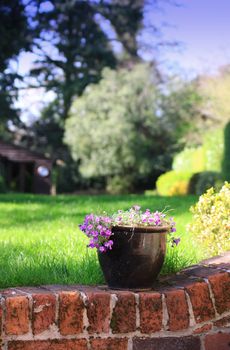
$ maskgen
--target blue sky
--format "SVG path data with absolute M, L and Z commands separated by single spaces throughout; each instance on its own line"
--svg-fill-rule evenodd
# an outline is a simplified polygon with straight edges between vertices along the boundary
M 167 4 L 164 0 L 159 0 L 160 6 L 160 10 L 156 12 L 151 5 L 153 0 L 146 0 L 151 4 L 146 8 L 145 23 L 152 23 L 161 27 L 162 36 L 156 39 L 156 35 L 148 34 L 144 31 L 142 38 L 149 44 L 157 41 L 177 41 L 181 44 L 177 47 L 166 47 L 151 51 L 142 52 L 142 56 L 151 59 L 156 59 L 160 64 L 161 69 L 166 72 L 173 74 L 178 74 L 186 78 L 192 78 L 199 74 L 206 74 L 215 73 L 220 66 L 230 63 L 230 0 L 172 0 L 180 3 L 180 7 Z M 55 98 L 51 91 L 48 95 L 42 89 L 38 90 L 22 91 L 19 100 L 16 105 L 24 110 L 22 114 L 24 120 L 32 120 L 39 116 L 39 111 L 43 106 L 43 101 L 47 102 Z M 32 67 L 34 56 L 31 54 L 25 53 L 20 55 L 19 62 L 19 70 L 23 75 Z
M 151 6 L 147 8 L 149 11 L 145 16 L 145 21 L 153 23 L 161 27 L 162 37 L 162 41 L 178 41 L 180 44 L 178 48 L 165 47 L 156 53 L 149 53 L 146 57 L 157 59 L 166 67 L 173 67 L 179 72 L 180 68 L 188 72 L 199 73 L 216 70 L 219 66 L 230 62 L 230 0 L 171 0 L 176 1 L 181 5 L 175 6 L 167 4 L 167 1 L 159 0 L 159 10 L 157 11 Z M 34 56 L 30 54 L 23 54 L 20 60 L 20 66 L 22 73 L 26 72 Z M 144 34 L 145 40 L 156 42 L 154 36 Z M 151 0 L 146 0 L 151 4 Z
M 167 5 L 162 5 L 162 11 L 154 16 L 159 24 L 162 20 L 172 26 L 162 28 L 163 36 L 166 40 L 176 40 L 182 43 L 177 52 L 174 50 L 169 48 L 163 49 L 159 58 L 163 62 L 163 66 L 170 67 L 178 72 L 182 71 L 186 74 L 196 74 L 214 72 L 222 65 L 230 62 L 230 0 L 177 0 L 182 4 L 179 7 Z

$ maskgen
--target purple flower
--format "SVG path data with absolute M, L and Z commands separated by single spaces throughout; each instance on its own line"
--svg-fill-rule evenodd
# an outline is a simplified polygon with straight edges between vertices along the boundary
M 80 225 L 79 226 L 80 230 L 84 232 L 85 232 L 87 226 L 84 224 Z
M 106 223 L 111 223 L 111 218 L 107 217 L 103 217 L 103 221 Z
M 92 233 L 91 233 L 93 237 L 97 238 L 99 234 L 98 231 L 92 231 Z
M 100 252 L 106 252 L 106 248 L 104 246 L 100 246 L 99 249 Z
M 176 223 L 175 224 L 174 219 L 175 218 L 171 217 L 169 219 L 171 225 L 174 226 Z
M 86 216 L 85 219 L 87 221 L 92 221 L 94 219 L 94 215 L 92 214 L 90 214 Z
M 105 232 L 105 236 L 108 237 L 110 237 L 112 233 L 111 230 L 107 229 Z
M 181 239 L 179 238 L 174 238 L 172 241 L 172 247 L 176 245 L 176 246 L 180 243 Z
M 113 242 L 114 241 L 110 240 L 109 241 L 104 243 L 104 246 L 109 249 L 111 250 L 112 248 Z
M 95 244 L 94 240 L 90 240 L 90 243 L 88 245 L 89 248 L 95 248 Z
M 161 212 L 151 212 L 150 209 L 146 209 L 145 212 L 141 211 L 141 207 L 138 205 L 134 205 L 129 209 L 125 211 L 121 210 L 117 210 L 119 211 L 111 217 L 105 215 L 97 216 L 93 214 L 86 215 L 83 224 L 79 225 L 80 230 L 84 232 L 90 239 L 88 247 L 97 249 L 101 252 L 105 252 L 113 248 L 113 241 L 110 239 L 113 234 L 112 231 L 112 226 L 118 225 L 141 226 L 160 226 L 169 225 L 171 228 L 171 232 L 176 232 L 175 223 L 173 218 L 165 219 L 166 215 Z M 180 238 L 176 238 L 171 236 L 170 241 L 173 246 L 178 245 L 180 241 Z
M 134 205 L 133 208 L 135 211 L 138 211 L 142 208 L 138 205 Z

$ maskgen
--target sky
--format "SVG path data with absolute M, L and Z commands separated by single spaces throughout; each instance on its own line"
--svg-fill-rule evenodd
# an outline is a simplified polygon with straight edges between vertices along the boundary
M 141 49 L 140 53 L 142 57 L 148 60 L 154 59 L 158 61 L 161 69 L 167 73 L 180 75 L 184 78 L 192 78 L 200 74 L 212 74 L 217 72 L 219 67 L 224 65 L 230 63 L 230 0 L 170 0 L 177 1 L 180 5 L 178 6 L 170 5 L 161 0 L 160 7 L 158 11 L 152 9 L 152 5 L 146 8 L 145 19 L 145 24 L 153 23 L 161 28 L 161 35 L 156 39 L 150 30 L 150 34 L 143 30 L 140 40 L 150 43 L 157 42 L 171 42 L 178 41 L 178 46 L 159 46 L 159 49 L 151 51 Z M 22 117 L 23 121 L 36 119 L 38 117 L 44 101 L 48 102 L 55 97 L 52 93 L 47 94 L 42 89 L 39 91 L 22 91 L 17 106 L 23 109 Z M 25 74 L 32 67 L 34 56 L 28 53 L 22 53 L 19 59 L 19 72 Z M 147 0 L 151 4 L 152 0 Z
M 167 22 L 169 26 L 162 29 L 163 37 L 167 40 L 175 40 L 182 44 L 176 49 L 166 48 L 162 50 L 159 56 L 162 63 L 163 68 L 167 67 L 169 71 L 176 71 L 180 74 L 184 73 L 190 76 L 194 76 L 198 74 L 202 74 L 215 73 L 219 66 L 230 63 L 230 0 L 177 0 L 182 6 L 162 6 L 162 11 L 156 15 L 156 20 Z

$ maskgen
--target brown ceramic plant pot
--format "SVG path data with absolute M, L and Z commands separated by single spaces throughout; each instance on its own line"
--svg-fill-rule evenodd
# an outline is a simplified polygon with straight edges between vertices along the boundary
M 163 265 L 166 251 L 166 234 L 170 231 L 170 227 L 166 226 L 150 227 L 140 227 L 116 226 L 112 228 L 113 235 L 110 237 L 113 241 L 113 248 L 105 253 L 98 252 L 98 256 L 100 265 L 109 288 L 114 289 L 131 289 L 142 290 L 151 289 Z

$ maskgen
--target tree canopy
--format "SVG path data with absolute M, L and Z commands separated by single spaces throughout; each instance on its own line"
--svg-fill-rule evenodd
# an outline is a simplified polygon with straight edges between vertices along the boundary
M 217 74 L 208 76 L 201 76 L 199 79 L 199 92 L 203 97 L 201 108 L 201 110 L 203 113 L 203 118 L 206 122 L 206 127 L 210 128 L 223 127 L 230 119 L 230 107 L 229 103 L 230 95 L 230 66 L 227 65 L 221 68 Z
M 95 20 L 95 11 L 90 2 L 80 1 L 74 1 L 50 0 L 48 10 L 44 5 L 38 12 L 35 18 L 36 22 L 35 37 L 33 45 L 33 50 L 37 54 L 38 58 L 35 63 L 35 67 L 31 70 L 31 74 L 37 78 L 35 85 L 45 87 L 46 90 L 51 90 L 56 93 L 59 106 L 59 112 L 60 118 L 66 118 L 74 96 L 80 95 L 88 84 L 93 82 L 97 82 L 100 77 L 100 72 L 104 66 L 114 67 L 115 63 L 115 58 L 105 33 Z
M 1 118 L 1 123 L 0 132 L 2 136 L 6 122 L 10 120 L 15 122 L 18 118 L 18 113 L 13 107 L 13 102 L 17 94 L 14 84 L 16 78 L 19 78 L 18 75 L 7 70 L 10 59 L 14 58 L 19 54 L 21 50 L 28 48 L 30 43 L 30 38 L 27 19 L 25 15 L 25 6 L 21 0 L 1 0 L 0 3 L 0 75 L 0 96 Z
M 180 123 L 187 123 L 185 118 L 194 106 L 184 106 L 182 101 L 177 100 L 178 118 L 171 121 L 166 111 L 161 110 L 165 105 L 165 97 L 160 89 L 155 69 L 149 64 L 138 64 L 130 70 L 122 69 L 116 71 L 105 69 L 100 82 L 96 85 L 89 85 L 81 97 L 75 100 L 71 109 L 70 117 L 66 122 L 66 128 L 65 139 L 71 150 L 73 158 L 80 161 L 80 170 L 83 175 L 89 177 L 95 175 L 106 177 L 110 189 L 117 187 L 122 191 L 133 189 L 135 185 L 144 178 L 151 176 L 153 185 L 154 174 L 159 173 L 170 167 L 171 156 L 177 143 L 176 131 Z

